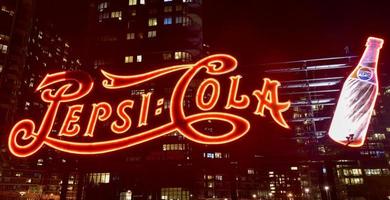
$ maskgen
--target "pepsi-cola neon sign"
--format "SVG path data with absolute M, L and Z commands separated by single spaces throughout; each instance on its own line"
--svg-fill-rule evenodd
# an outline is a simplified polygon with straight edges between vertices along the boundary
M 282 114 L 290 107 L 290 102 L 279 102 L 278 93 L 279 81 L 264 78 L 262 88 L 253 90 L 251 96 L 239 92 L 241 75 L 229 76 L 230 86 L 223 112 L 212 111 L 218 101 L 223 101 L 220 94 L 221 88 L 219 79 L 213 78 L 206 78 L 198 86 L 195 97 L 195 104 L 202 112 L 186 115 L 183 101 L 190 82 L 204 70 L 207 75 L 216 76 L 226 74 L 235 70 L 238 63 L 234 57 L 224 54 L 215 54 L 207 57 L 193 64 L 178 65 L 164 68 L 137 75 L 115 75 L 103 70 L 101 72 L 105 79 L 99 84 L 95 83 L 89 74 L 79 71 L 71 71 L 48 74 L 35 90 L 41 92 L 41 100 L 48 105 L 45 115 L 39 124 L 30 119 L 24 119 L 15 124 L 10 133 L 8 143 L 10 151 L 16 156 L 21 157 L 31 156 L 45 145 L 58 150 L 74 154 L 101 154 L 116 151 L 149 141 L 176 131 L 191 141 L 203 144 L 222 144 L 234 141 L 244 136 L 250 129 L 250 123 L 247 118 L 228 112 L 232 110 L 246 110 L 250 104 L 256 105 L 252 113 L 264 117 L 269 113 L 271 118 L 282 127 L 289 128 Z M 168 98 L 170 102 L 169 114 L 170 122 L 157 127 L 148 129 L 148 119 L 151 112 L 151 99 L 153 92 L 141 93 L 140 113 L 136 119 L 132 119 L 129 114 L 135 105 L 134 100 L 124 98 L 115 105 L 105 102 L 95 102 L 90 105 L 79 103 L 82 99 L 87 97 L 95 87 L 101 87 L 105 90 L 125 90 L 176 72 L 182 72 L 180 77 L 173 89 L 172 95 Z M 231 125 L 230 131 L 216 136 L 211 136 L 194 128 L 194 124 L 211 120 L 221 121 Z M 124 137 L 105 141 L 91 141 L 97 132 L 95 128 L 98 123 L 108 123 L 110 131 Z M 89 118 L 86 126 L 82 127 L 80 120 L 81 114 L 86 106 L 91 106 L 91 112 L 87 114 Z M 155 109 L 154 116 L 162 113 L 161 109 L 164 99 L 159 99 L 156 103 L 159 108 Z M 132 126 L 142 127 L 147 129 L 137 134 L 129 131 Z M 58 114 L 60 108 L 64 109 L 67 105 L 65 119 L 60 121 Z M 53 126 L 56 122 L 62 124 L 57 134 L 53 131 Z M 75 141 L 76 136 L 89 140 Z M 204 98 L 205 93 L 209 90 L 210 98 Z

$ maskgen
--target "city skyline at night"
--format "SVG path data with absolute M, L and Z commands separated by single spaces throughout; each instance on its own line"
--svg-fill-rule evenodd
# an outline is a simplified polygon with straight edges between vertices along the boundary
M 390 31 L 385 1 L 319 1 L 280 2 L 216 0 L 5 0 L 0 3 L 0 163 L 0 199 L 30 199 L 83 200 L 107 199 L 128 200 L 247 200 L 251 199 L 306 200 L 365 200 L 390 198 L 390 80 L 388 44 Z M 352 129 L 354 134 L 338 132 Z

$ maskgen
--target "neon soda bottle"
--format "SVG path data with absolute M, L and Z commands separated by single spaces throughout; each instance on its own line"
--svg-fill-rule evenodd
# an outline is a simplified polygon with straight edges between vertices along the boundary
M 366 48 L 360 60 L 358 65 L 348 77 L 343 86 L 331 124 L 328 134 L 330 138 L 339 143 L 345 145 L 352 147 L 358 147 L 363 145 L 365 140 L 372 113 L 378 92 L 377 64 L 380 50 L 383 44 L 383 40 L 378 38 L 369 37 L 366 44 Z

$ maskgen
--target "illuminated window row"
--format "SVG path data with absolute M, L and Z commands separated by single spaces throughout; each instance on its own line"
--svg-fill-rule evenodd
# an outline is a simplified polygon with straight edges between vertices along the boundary
M 229 158 L 229 154 L 227 153 L 222 154 L 221 152 L 206 152 L 208 153 L 203 153 L 203 157 L 205 158 L 212 159 L 216 159 Z
M 122 20 L 122 12 L 120 11 L 115 11 L 111 12 L 111 18 L 118 18 L 118 20 Z
M 361 151 L 360 154 L 363 155 L 369 156 L 373 158 L 380 158 L 385 156 L 385 155 L 384 151 L 371 151 L 363 150 L 365 151 Z
M 133 63 L 134 61 L 138 63 L 142 62 L 142 55 L 139 55 L 135 56 L 125 56 L 125 63 Z M 135 60 L 133 59 L 136 58 Z
M 163 144 L 163 151 L 181 151 L 186 150 L 186 144 Z
M 385 140 L 386 138 L 385 134 L 381 133 L 375 133 L 369 137 L 368 136 L 368 140 L 374 140 L 376 141 Z
M 361 176 L 362 174 L 362 170 L 360 169 L 343 169 L 342 171 L 344 176 Z
M 150 30 L 152 31 L 148 31 L 147 37 L 150 38 L 155 38 L 157 35 L 157 31 L 155 30 Z M 128 40 L 132 40 L 136 39 L 136 34 L 133 32 L 128 33 L 126 35 L 126 39 Z M 140 39 L 144 39 L 142 38 L 144 37 L 142 32 L 138 34 L 138 38 Z
M 183 189 L 179 187 L 175 187 L 177 188 L 161 188 L 161 199 L 164 200 L 178 199 L 183 200 L 189 200 L 190 195 L 188 190 Z
M 110 179 L 110 173 L 90 173 L 88 174 L 87 175 L 87 179 L 88 183 L 96 184 L 105 183 L 109 183 Z
M 344 184 L 349 185 L 355 185 L 362 184 L 364 183 L 363 178 L 343 178 L 342 181 Z
M 115 19 L 122 20 L 122 11 L 112 11 L 114 12 L 109 13 L 111 12 L 102 12 L 98 14 L 98 21 L 101 22 L 104 20 L 102 19 L 107 19 L 111 18 Z
M 100 12 L 107 8 L 108 6 L 108 2 L 102 2 L 100 3 L 99 3 L 97 7 Z
M 185 16 L 178 16 L 174 17 L 170 16 L 166 16 L 168 17 L 164 17 L 163 22 L 164 25 L 170 25 L 174 23 L 175 22 L 177 24 L 182 24 L 183 26 L 187 26 L 191 25 L 191 19 L 189 17 Z M 158 21 L 157 18 L 153 17 L 148 19 L 148 26 L 153 27 L 151 26 L 156 26 L 158 25 Z
M 386 176 L 390 175 L 390 170 L 386 168 L 382 168 L 384 169 L 364 169 L 364 172 L 366 176 L 377 176 L 386 175 Z
M 129 6 L 132 6 L 137 5 L 137 0 L 129 0 Z M 142 5 L 146 4 L 145 3 L 145 0 L 139 0 L 139 4 Z
M 222 181 L 223 180 L 223 176 L 221 175 L 204 175 L 204 180 L 213 180 Z

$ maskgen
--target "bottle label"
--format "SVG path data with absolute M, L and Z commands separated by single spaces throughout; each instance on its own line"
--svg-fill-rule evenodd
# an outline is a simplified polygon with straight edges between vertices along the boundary
M 364 67 L 360 68 L 357 72 L 357 77 L 361 80 L 365 81 L 369 81 L 373 79 L 374 74 L 373 70 L 367 67 Z

